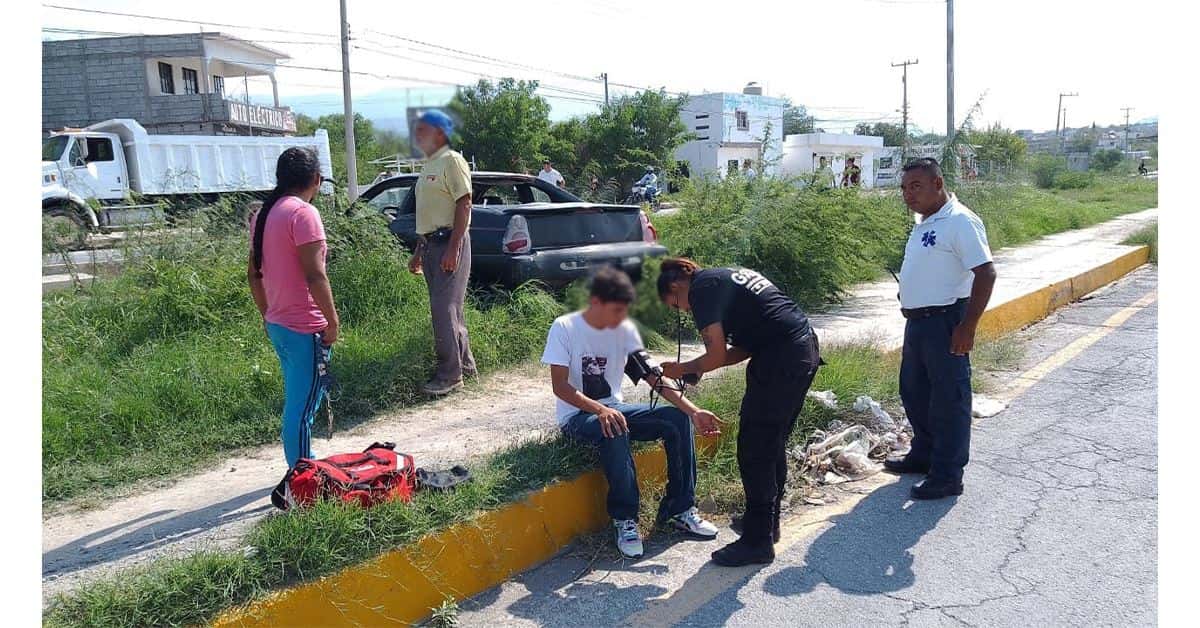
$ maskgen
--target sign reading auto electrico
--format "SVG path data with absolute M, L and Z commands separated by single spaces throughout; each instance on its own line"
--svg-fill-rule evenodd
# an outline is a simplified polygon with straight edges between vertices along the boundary
M 255 105 L 249 105 L 232 101 L 226 101 L 230 123 L 274 130 L 294 132 L 296 128 L 294 114 L 289 111 Z

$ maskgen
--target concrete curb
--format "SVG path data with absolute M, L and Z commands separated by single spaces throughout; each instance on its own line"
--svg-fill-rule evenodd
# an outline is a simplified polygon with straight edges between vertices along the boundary
M 519 502 L 481 514 L 478 518 L 423 537 L 417 542 L 331 576 L 283 590 L 264 599 L 224 613 L 212 623 L 217 627 L 376 625 L 420 622 L 448 597 L 458 600 L 476 595 L 552 557 L 579 536 L 602 529 L 609 522 L 605 510 L 606 482 L 599 470 L 540 489 Z M 1147 261 L 1150 248 L 1142 246 L 1088 271 L 1008 301 L 988 310 L 979 324 L 979 337 L 993 337 L 1015 331 L 1045 318 L 1055 310 L 1127 274 Z M 641 485 L 648 487 L 665 481 L 665 456 L 659 447 L 635 455 Z M 698 448 L 707 454 L 716 448 L 716 439 L 698 439 Z M 493 542 L 500 537 L 505 540 L 503 547 Z
M 1149 246 L 1134 247 L 1127 253 L 1073 277 L 1063 280 L 989 308 L 981 319 L 977 331 L 978 338 L 992 338 L 1018 330 L 1045 318 L 1058 309 L 1081 298 L 1091 292 L 1120 278 L 1148 261 Z

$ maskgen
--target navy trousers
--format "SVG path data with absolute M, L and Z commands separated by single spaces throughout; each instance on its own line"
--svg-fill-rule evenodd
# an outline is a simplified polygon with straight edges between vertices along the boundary
M 969 356 L 953 356 L 950 351 L 952 331 L 965 317 L 966 301 L 961 301 L 942 313 L 919 319 L 909 319 L 906 324 L 899 383 L 902 403 L 914 433 L 911 449 L 906 459 L 930 467 L 928 478 L 937 481 L 960 482 L 969 457 L 972 400 Z

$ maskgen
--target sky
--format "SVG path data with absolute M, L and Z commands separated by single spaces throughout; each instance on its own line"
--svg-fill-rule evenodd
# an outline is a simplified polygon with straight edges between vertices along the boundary
M 403 118 L 405 105 L 439 105 L 453 93 L 454 85 L 503 76 L 541 80 L 555 120 L 596 110 L 604 92 L 598 74 L 608 72 L 612 95 L 649 87 L 689 93 L 740 91 L 747 82 L 759 82 L 770 96 L 786 96 L 808 107 L 820 127 L 831 131 L 852 128 L 856 122 L 899 122 L 902 99 L 901 69 L 890 64 L 915 59 L 908 71 L 910 124 L 924 131 L 946 132 L 946 3 L 942 0 L 725 1 L 567 0 L 516 3 L 487 0 L 461 0 L 451 3 L 348 0 L 352 70 L 375 76 L 356 75 L 351 83 L 356 109 L 371 118 Z M 1059 92 L 1078 92 L 1064 101 L 1068 126 L 1123 124 L 1123 107 L 1132 107 L 1131 122 L 1157 116 L 1162 94 L 1149 65 L 1162 62 L 1152 51 L 1156 1 L 1131 4 L 1112 0 L 958 0 L 955 4 L 955 119 L 959 123 L 978 101 L 977 127 L 997 122 L 1010 129 L 1053 130 Z M 285 69 L 288 64 L 340 70 L 338 2 L 286 3 L 209 0 L 202 2 L 110 0 L 57 0 L 43 6 L 43 39 L 80 36 L 45 28 L 118 33 L 225 32 L 284 51 L 293 58 L 277 71 L 281 103 L 315 114 L 341 111 L 341 74 L 333 71 Z M 202 25 L 61 10 L 50 5 L 206 22 Z M 271 93 L 269 81 L 251 78 L 248 83 L 251 99 L 262 101 Z M 244 90 L 239 80 L 226 91 L 240 97 Z M 243 25 L 298 31 L 289 33 L 258 30 Z

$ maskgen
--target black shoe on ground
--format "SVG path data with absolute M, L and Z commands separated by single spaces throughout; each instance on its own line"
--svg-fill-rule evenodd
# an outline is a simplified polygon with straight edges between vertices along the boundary
M 743 515 L 735 515 L 731 520 L 730 526 L 731 530 L 740 536 L 743 534 Z M 778 543 L 781 538 L 781 531 L 779 518 L 777 517 L 773 520 L 772 539 L 774 543 Z
M 911 498 L 918 500 L 933 500 L 953 496 L 957 496 L 963 494 L 963 484 L 960 482 L 951 482 L 925 479 L 925 481 L 918 485 L 914 485 L 911 489 Z
M 753 544 L 743 539 L 740 539 L 712 553 L 712 561 L 717 565 L 729 567 L 735 567 L 753 564 L 768 564 L 774 561 L 775 556 L 774 547 L 770 543 Z
M 928 463 L 923 464 L 912 461 L 907 458 L 898 458 L 894 459 L 888 459 L 884 461 L 883 466 L 885 471 L 897 474 L 927 474 L 930 468 Z

